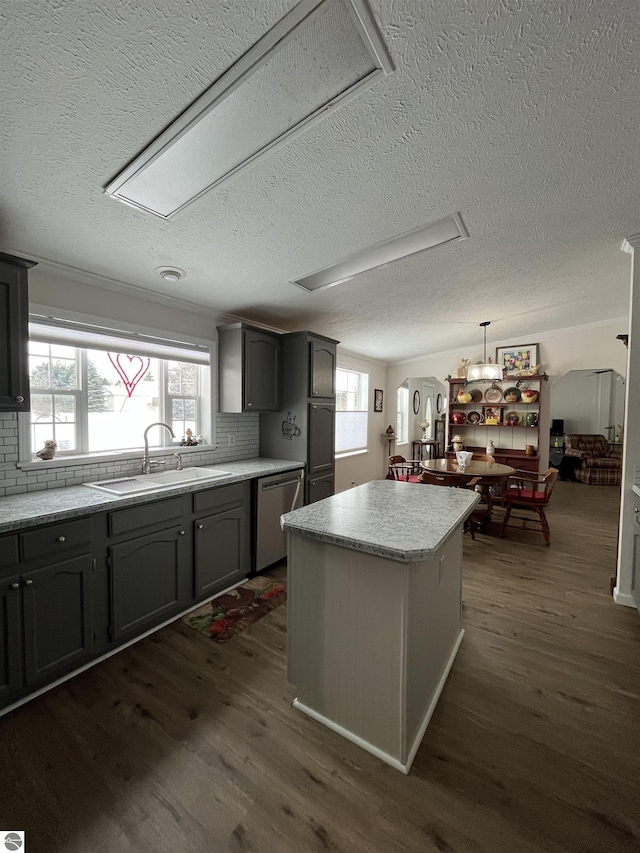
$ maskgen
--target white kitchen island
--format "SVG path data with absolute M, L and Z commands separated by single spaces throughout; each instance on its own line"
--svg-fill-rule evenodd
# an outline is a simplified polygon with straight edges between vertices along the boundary
M 408 773 L 464 635 L 461 622 L 462 525 L 480 498 L 474 491 L 385 480 L 371 482 L 281 516 L 288 538 L 288 679 L 296 687 L 295 707 L 402 771 Z

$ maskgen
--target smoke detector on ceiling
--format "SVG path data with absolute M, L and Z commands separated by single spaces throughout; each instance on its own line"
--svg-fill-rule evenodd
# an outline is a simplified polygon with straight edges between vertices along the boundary
M 186 276 L 186 272 L 178 267 L 159 267 L 154 270 L 165 281 L 169 283 L 175 283 Z

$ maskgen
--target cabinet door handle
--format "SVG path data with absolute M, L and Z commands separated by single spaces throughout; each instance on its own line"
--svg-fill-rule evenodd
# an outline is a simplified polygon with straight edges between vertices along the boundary
M 204 529 L 204 524 L 201 523 L 197 525 L 197 529 L 201 530 Z
M 185 535 L 185 530 L 180 530 L 179 532 L 178 530 L 178 535 L 182 536 Z
M 19 583 L 15 582 L 11 584 L 10 587 L 11 590 L 15 590 L 19 589 L 20 585 Z
M 28 586 L 33 585 L 33 581 L 32 579 L 28 579 L 26 580 L 25 581 L 25 586 Z
M 252 402 L 248 402 L 247 405 L 247 407 L 251 407 L 253 404 Z
M 64 543 L 66 540 L 66 536 L 62 535 L 58 537 L 57 540 L 60 543 Z
M 23 403 L 25 398 L 23 396 L 19 395 L 18 394 L 15 398 L 15 402 L 19 403 Z

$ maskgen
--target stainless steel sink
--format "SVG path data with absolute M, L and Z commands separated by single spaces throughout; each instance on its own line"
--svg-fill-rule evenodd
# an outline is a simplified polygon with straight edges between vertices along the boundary
M 173 470 L 160 473 L 122 478 L 93 483 L 84 483 L 83 485 L 102 491 L 122 495 L 157 490 L 183 484 L 217 479 L 231 476 L 231 472 L 225 471 L 218 471 L 208 468 L 191 467 L 181 470 Z

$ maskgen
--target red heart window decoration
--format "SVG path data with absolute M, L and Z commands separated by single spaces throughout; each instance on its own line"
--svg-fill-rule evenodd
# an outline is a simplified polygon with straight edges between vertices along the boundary
M 109 352 L 108 357 L 113 366 L 122 380 L 127 392 L 128 397 L 131 397 L 137 385 L 148 371 L 150 366 L 150 358 L 143 358 L 139 356 L 133 356 L 122 354 L 116 354 Z

